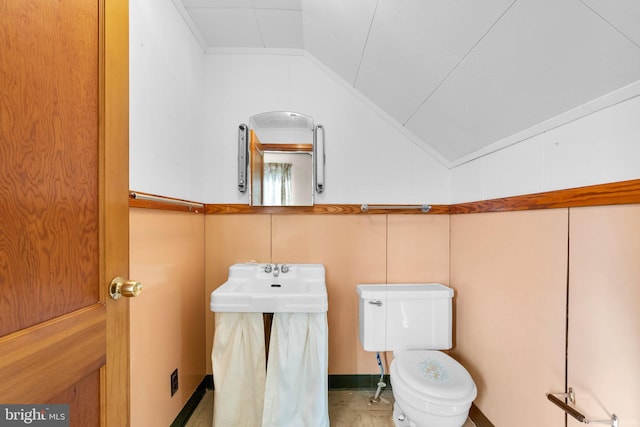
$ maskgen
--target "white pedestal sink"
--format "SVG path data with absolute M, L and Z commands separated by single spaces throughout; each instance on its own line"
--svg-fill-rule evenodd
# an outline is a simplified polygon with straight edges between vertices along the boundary
M 320 264 L 270 264 L 245 263 L 231 265 L 228 280 L 211 294 L 210 309 L 215 312 L 216 324 L 212 354 L 212 363 L 216 392 L 214 396 L 214 421 L 216 425 L 252 425 L 266 427 L 292 426 L 329 427 L 328 406 L 328 334 L 327 313 L 328 305 L 324 266 Z M 265 378 L 265 348 L 263 315 L 259 313 L 274 313 Z
M 310 313 L 326 312 L 328 308 L 327 294 L 325 278 L 325 270 L 323 264 L 272 264 L 243 263 L 232 265 L 229 269 L 228 280 L 211 294 L 210 309 L 214 312 Z

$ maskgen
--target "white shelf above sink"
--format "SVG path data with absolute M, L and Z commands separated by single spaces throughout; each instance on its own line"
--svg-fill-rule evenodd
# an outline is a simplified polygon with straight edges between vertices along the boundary
M 288 313 L 301 312 L 308 313 L 327 312 L 328 305 L 324 266 L 320 264 L 284 264 L 286 272 L 283 272 L 282 265 L 278 265 L 277 274 L 275 270 L 275 264 L 270 264 L 271 269 L 268 268 L 269 264 L 248 263 L 233 264 L 229 269 L 229 276 L 227 281 L 211 293 L 210 309 L 214 312 L 256 312 L 269 313 L 284 312 Z

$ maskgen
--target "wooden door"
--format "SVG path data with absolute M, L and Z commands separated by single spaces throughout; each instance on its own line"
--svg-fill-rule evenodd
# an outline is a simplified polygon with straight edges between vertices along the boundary
M 0 194 L 0 404 L 27 404 L 65 403 L 70 405 L 71 426 L 128 426 L 128 303 L 108 298 L 107 288 L 111 277 L 128 275 L 128 0 L 0 0 Z

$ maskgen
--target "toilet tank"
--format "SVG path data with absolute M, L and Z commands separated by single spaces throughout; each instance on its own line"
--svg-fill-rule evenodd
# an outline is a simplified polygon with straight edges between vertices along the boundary
M 356 286 L 359 297 L 359 336 L 361 344 L 366 351 L 394 351 L 414 349 L 439 350 L 451 349 L 452 343 L 452 307 L 453 289 L 438 283 L 426 283 L 422 284 L 361 284 Z

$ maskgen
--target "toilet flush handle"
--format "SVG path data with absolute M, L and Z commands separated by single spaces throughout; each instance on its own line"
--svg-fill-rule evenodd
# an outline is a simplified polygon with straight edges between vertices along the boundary
M 382 307 L 382 301 L 378 300 L 373 301 L 371 300 L 367 302 L 370 304 L 375 305 L 380 307 L 381 305 Z

